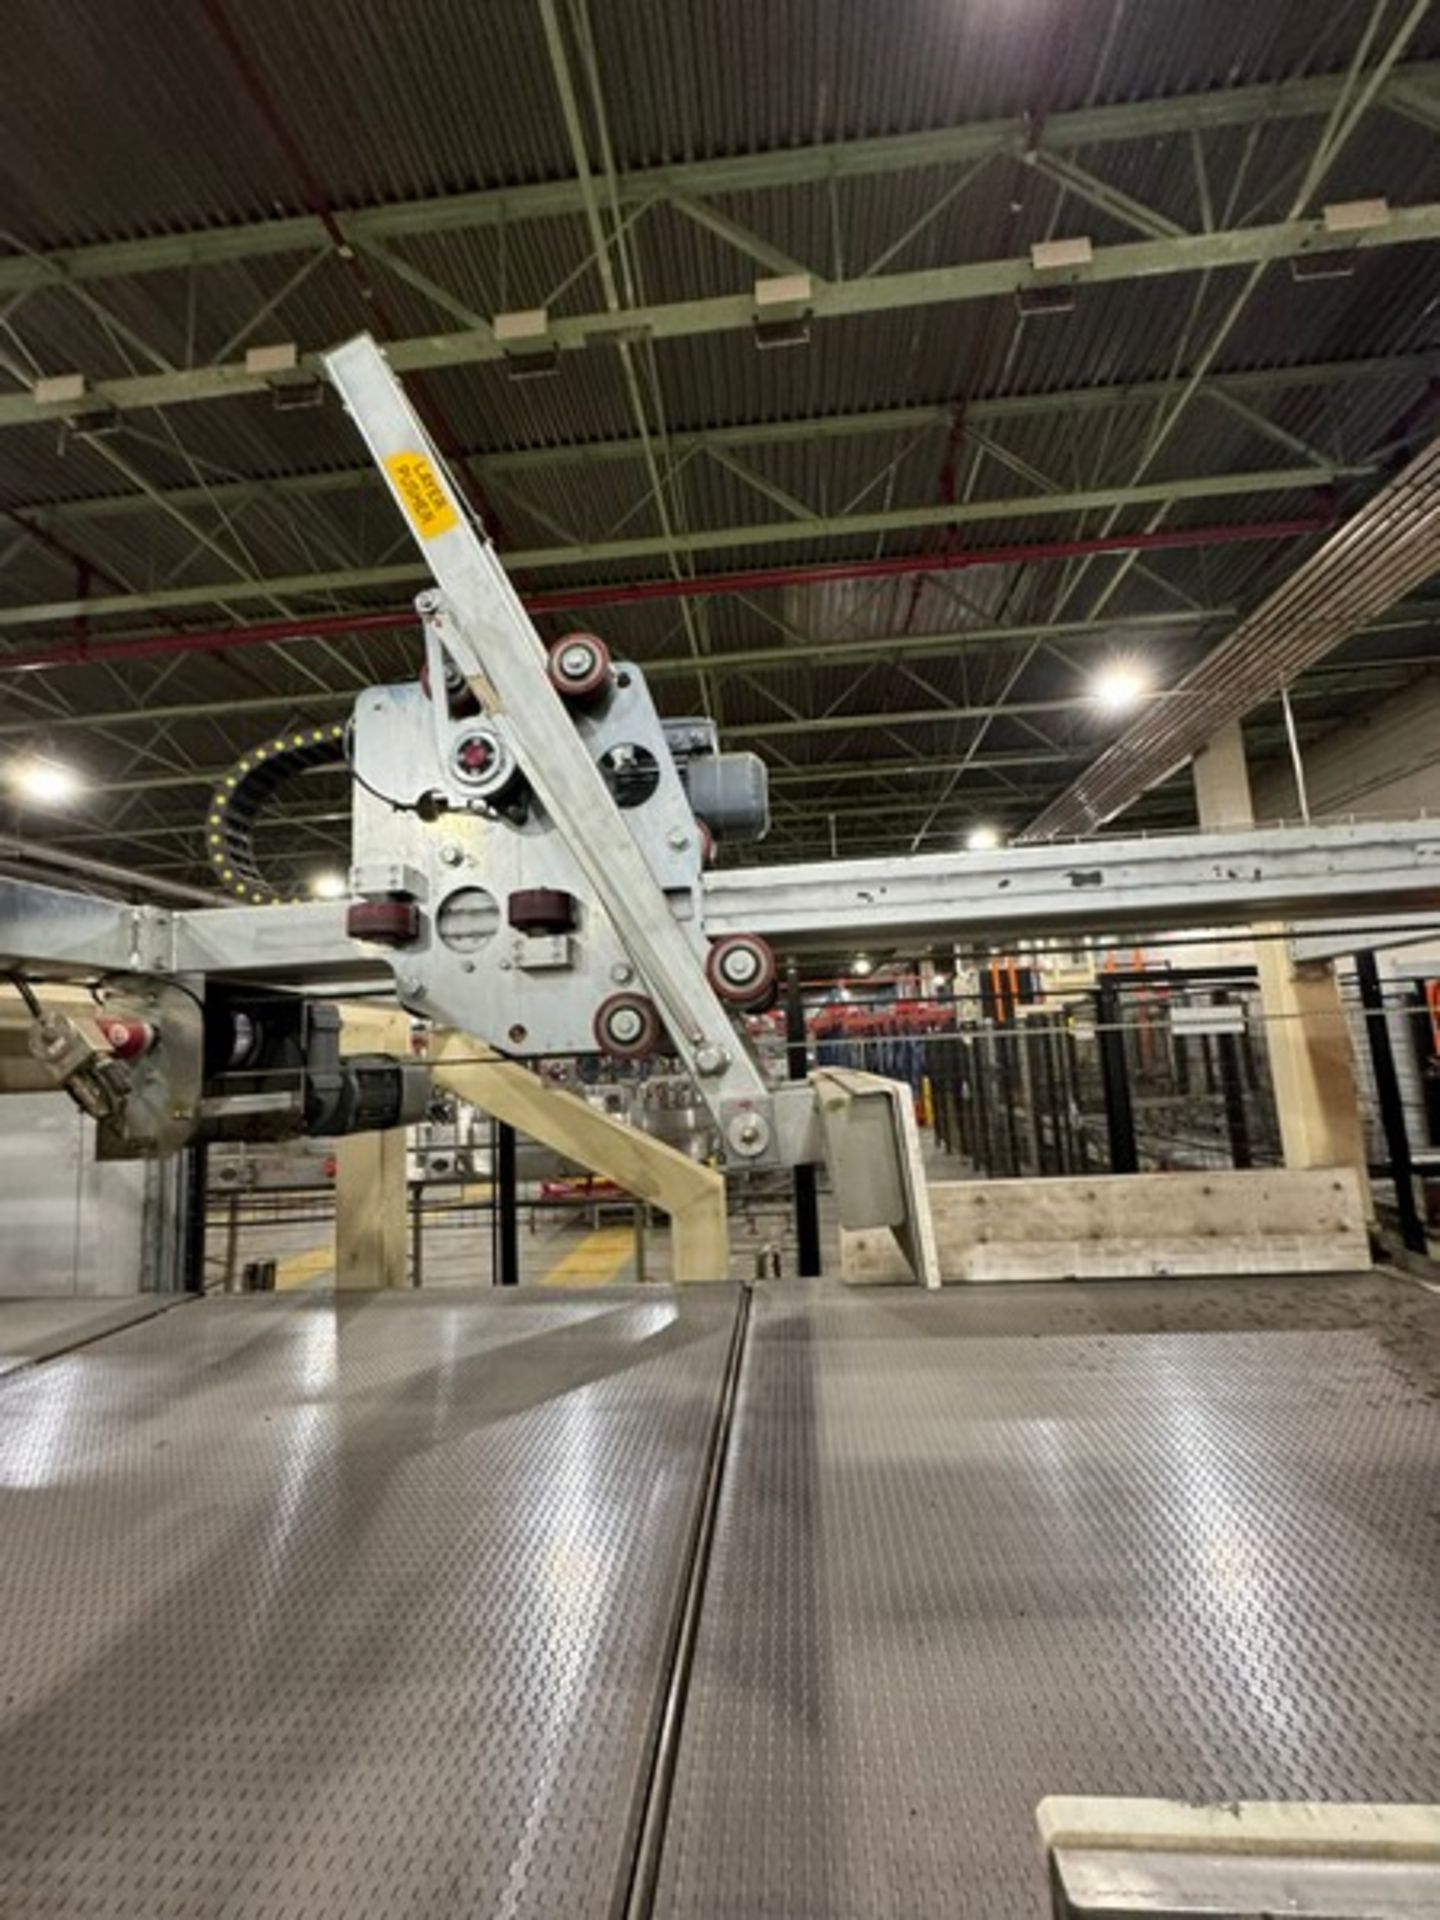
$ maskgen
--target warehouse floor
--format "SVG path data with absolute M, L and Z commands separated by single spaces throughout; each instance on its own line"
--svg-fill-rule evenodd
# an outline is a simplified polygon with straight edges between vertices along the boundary
M 744 1297 L 731 1287 L 204 1299 L 109 1332 L 0 1381 L 0 1488 L 4 1488 L 0 1911 L 29 1916 L 609 1914 L 626 1887 L 664 1914 L 1032 1916 L 1045 1908 L 1031 1830 L 1034 1803 L 1047 1792 L 1434 1799 L 1438 1794 L 1440 1299 L 1398 1278 L 864 1293 L 786 1283 Z M 697 1630 L 674 1748 L 655 1747 L 684 1618 Z M 713 1544 L 699 1525 L 714 1486 Z

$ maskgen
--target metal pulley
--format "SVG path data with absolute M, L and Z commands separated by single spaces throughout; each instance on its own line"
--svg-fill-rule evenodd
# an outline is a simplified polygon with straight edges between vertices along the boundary
M 598 636 L 584 632 L 576 632 L 562 638 L 551 648 L 547 662 L 547 673 L 554 690 L 570 705 L 583 708 L 598 705 L 605 697 L 611 686 L 612 663 L 608 648 Z
M 658 1010 L 649 998 L 638 993 L 624 992 L 609 996 L 597 1010 L 593 1025 L 593 1031 L 597 1046 L 611 1057 L 624 1060 L 640 1060 L 655 1052 L 660 1044 L 663 1030 Z
M 491 804 L 498 804 L 515 796 L 525 782 L 508 742 L 491 721 L 481 719 L 466 722 L 456 733 L 450 747 L 449 770 L 453 778 L 477 798 Z
M 764 940 L 755 935 L 735 934 L 718 939 L 711 945 L 706 961 L 706 972 L 711 986 L 721 999 L 737 1007 L 754 1009 L 768 1002 L 776 988 L 777 968 L 774 953 Z

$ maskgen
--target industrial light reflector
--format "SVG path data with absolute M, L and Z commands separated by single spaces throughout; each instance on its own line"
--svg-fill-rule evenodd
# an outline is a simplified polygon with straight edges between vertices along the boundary
M 77 798 L 82 790 L 82 780 L 73 769 L 59 762 L 37 757 L 19 761 L 10 769 L 10 783 L 23 800 L 42 805 L 64 806 Z

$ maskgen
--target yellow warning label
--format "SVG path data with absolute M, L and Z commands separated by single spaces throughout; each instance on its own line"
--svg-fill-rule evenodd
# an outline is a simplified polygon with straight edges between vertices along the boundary
M 423 540 L 432 538 L 458 525 L 458 515 L 439 477 L 426 456 L 418 452 L 401 452 L 386 457 L 384 464 L 417 531 Z

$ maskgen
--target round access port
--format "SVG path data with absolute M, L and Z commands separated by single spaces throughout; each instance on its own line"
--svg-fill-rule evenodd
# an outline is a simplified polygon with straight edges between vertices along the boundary
M 500 909 L 495 897 L 481 887 L 462 887 L 444 897 L 436 918 L 436 934 L 446 948 L 456 953 L 471 954 L 483 947 L 500 926 Z
M 598 764 L 616 804 L 623 809 L 634 808 L 647 802 L 657 790 L 660 779 L 660 768 L 655 756 L 644 745 L 626 743 L 610 748 L 600 759 Z

